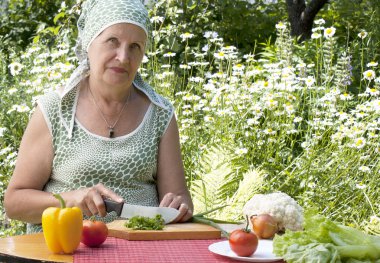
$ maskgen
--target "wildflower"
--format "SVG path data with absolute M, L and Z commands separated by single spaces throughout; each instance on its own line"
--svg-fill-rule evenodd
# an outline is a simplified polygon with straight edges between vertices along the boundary
M 188 65 L 182 64 L 181 63 L 179 67 L 182 69 L 190 69 L 192 68 Z
M 276 24 L 275 28 L 276 26 L 276 29 L 282 30 L 286 29 L 286 25 L 282 22 L 278 22 L 280 23 Z
M 370 95 L 375 96 L 379 95 L 379 91 L 375 88 L 366 88 L 366 91 L 364 91 Z
M 339 96 L 341 100 L 346 101 L 353 99 L 352 98 L 352 96 L 346 92 L 344 93 Z
M 200 83 L 204 82 L 204 79 L 200 77 L 190 77 L 189 80 L 191 82 Z
M 336 28 L 332 27 L 328 27 L 330 28 L 326 28 L 324 31 L 324 35 L 326 38 L 330 38 L 333 37 L 336 31 Z
M 367 186 L 361 182 L 357 184 L 356 183 L 356 188 L 361 189 L 365 189 Z
M 308 87 L 312 86 L 315 82 L 315 78 L 311 76 L 308 76 L 305 81 L 305 83 Z
M 0 137 L 3 137 L 4 133 L 7 129 L 3 127 L 0 127 Z
M 176 53 L 170 52 L 166 53 L 162 56 L 165 57 L 173 57 L 177 54 Z
M 359 38 L 363 39 L 369 34 L 367 32 L 363 30 L 364 31 L 361 31 L 358 35 Z
M 368 63 L 367 62 L 367 67 L 374 67 L 378 66 L 378 63 L 376 62 L 372 61 Z
M 354 142 L 354 145 L 353 146 L 358 149 L 359 149 L 363 148 L 366 144 L 366 139 L 363 137 L 358 137 L 360 138 L 356 138 Z
M 182 144 L 186 142 L 189 138 L 189 136 L 183 135 L 181 135 L 180 138 L 180 143 Z
M 17 89 L 16 88 L 12 88 L 8 90 L 8 93 L 11 95 L 17 92 Z
M 154 16 L 149 20 L 153 23 L 159 23 L 157 22 L 162 23 L 164 21 L 164 17 L 156 16 Z
M 370 103 L 372 107 L 375 111 L 380 111 L 380 100 L 377 99 L 377 100 L 370 101 L 372 102 Z
M 293 121 L 293 122 L 298 123 L 302 121 L 304 119 L 301 117 L 295 117 Z
M 21 64 L 17 62 L 15 62 L 11 63 L 8 67 L 10 68 L 10 73 L 13 75 L 11 76 L 15 76 L 18 75 L 24 66 Z
M 216 38 L 218 37 L 218 33 L 213 31 L 208 31 L 204 33 L 204 37 L 207 38 Z
M 256 125 L 260 124 L 261 123 L 257 120 L 259 119 L 253 118 L 249 118 L 248 120 L 247 118 L 247 123 L 249 126 Z
M 322 35 L 319 33 L 314 32 L 313 34 L 312 32 L 311 38 L 313 39 L 317 39 L 321 38 Z
M 182 41 L 187 41 L 185 40 L 190 39 L 194 37 L 194 34 L 192 34 L 188 32 L 185 33 L 180 35 L 180 36 L 182 39 Z
M 371 169 L 367 166 L 361 166 L 357 169 L 359 169 L 359 171 L 366 173 L 367 173 L 371 172 Z
M 324 25 L 325 24 L 325 20 L 323 19 L 317 19 L 319 20 L 315 20 L 314 23 L 317 25 Z
M 371 80 L 375 79 L 376 77 L 376 73 L 372 70 L 368 70 L 364 72 L 363 73 L 364 79 Z
M 217 53 L 214 53 L 214 57 L 218 59 L 222 59 L 226 58 L 226 54 L 223 52 L 221 51 Z
M 239 148 L 235 150 L 235 154 L 238 155 L 243 155 L 247 153 L 248 151 L 248 149 L 244 148 Z
M 222 51 L 228 52 L 232 52 L 236 50 L 237 48 L 234 46 L 224 46 L 226 47 L 222 47 Z
M 215 119 L 211 116 L 205 116 L 204 119 L 205 122 L 213 122 L 214 120 Z
M 243 71 L 245 67 L 245 66 L 241 64 L 237 64 L 233 66 L 233 70 L 238 71 Z
M 207 43 L 206 45 L 202 47 L 202 51 L 205 52 L 209 51 L 209 46 Z
M 145 54 L 142 61 L 143 65 L 144 64 L 149 62 L 149 59 Z
M 276 131 L 270 128 L 268 128 L 263 131 L 263 132 L 268 135 L 275 135 L 276 133 Z

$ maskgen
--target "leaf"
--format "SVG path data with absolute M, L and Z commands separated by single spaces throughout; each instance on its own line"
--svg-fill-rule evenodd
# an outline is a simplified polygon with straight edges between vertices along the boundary
M 53 20 L 54 24 L 57 24 L 57 22 L 60 18 L 64 17 L 66 13 L 65 12 L 61 12 L 59 13 L 55 16 Z

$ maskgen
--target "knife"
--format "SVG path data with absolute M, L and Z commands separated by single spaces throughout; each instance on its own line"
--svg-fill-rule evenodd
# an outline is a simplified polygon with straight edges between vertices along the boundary
M 154 217 L 158 214 L 160 214 L 164 220 L 165 224 L 172 222 L 180 214 L 179 210 L 173 208 L 165 207 L 156 207 L 146 206 L 134 205 L 121 202 L 117 202 L 107 199 L 104 200 L 107 213 L 114 211 L 119 217 L 128 219 L 134 216 Z

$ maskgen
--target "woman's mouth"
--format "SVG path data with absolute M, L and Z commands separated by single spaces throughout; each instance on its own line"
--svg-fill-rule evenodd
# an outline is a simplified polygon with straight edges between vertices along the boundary
M 117 73 L 124 73 L 127 71 L 123 68 L 117 67 L 111 67 L 110 69 L 113 71 Z

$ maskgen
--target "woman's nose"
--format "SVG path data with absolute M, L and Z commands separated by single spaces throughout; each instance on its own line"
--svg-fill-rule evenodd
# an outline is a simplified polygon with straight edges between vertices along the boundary
M 129 57 L 130 54 L 129 53 L 127 48 L 123 48 L 121 47 L 117 50 L 117 54 L 116 59 L 122 64 L 124 64 L 128 62 L 130 58 Z

